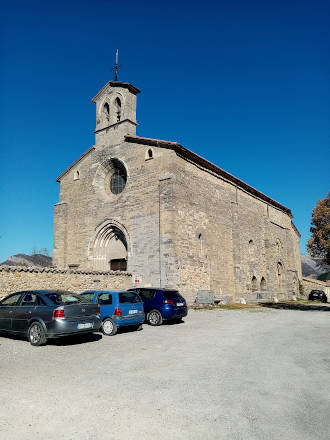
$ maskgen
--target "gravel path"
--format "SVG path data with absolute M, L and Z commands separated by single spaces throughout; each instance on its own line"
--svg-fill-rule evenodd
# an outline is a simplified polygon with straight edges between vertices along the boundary
M 143 331 L 124 331 L 113 337 L 102 337 L 98 334 L 82 339 L 73 338 L 50 341 L 47 346 L 36 348 L 24 340 L 10 337 L 0 337 L 0 367 L 1 377 L 0 400 L 0 438 L 13 440 L 52 439 L 97 440 L 101 439 L 212 440 L 328 440 L 330 436 L 330 313 L 322 311 L 303 311 L 263 309 L 230 311 L 226 310 L 191 311 L 183 324 L 167 325 L 155 328 L 144 325 Z

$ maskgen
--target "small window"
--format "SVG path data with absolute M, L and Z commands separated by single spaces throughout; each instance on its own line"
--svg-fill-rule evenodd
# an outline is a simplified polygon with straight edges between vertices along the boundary
M 90 303 L 93 303 L 94 293 L 92 292 L 90 293 L 85 293 L 81 295 L 80 295 L 83 301 Z
M 266 290 L 266 280 L 263 276 L 261 279 L 260 285 L 260 289 L 262 290 Z
M 21 303 L 22 306 L 33 306 L 37 305 L 36 296 L 35 294 L 27 293 L 23 298 L 22 302 Z
M 112 296 L 111 294 L 103 293 L 98 296 L 98 303 L 101 305 L 112 305 Z
M 148 289 L 141 289 L 139 292 L 140 295 L 142 299 L 153 299 L 155 294 L 155 291 Z
M 78 170 L 74 172 L 74 180 L 79 180 L 80 178 L 80 173 Z
M 121 102 L 119 98 L 117 97 L 115 100 L 116 114 L 116 118 L 118 123 L 121 119 Z
M 65 305 L 78 303 L 82 303 L 84 301 L 81 297 L 74 293 L 68 292 L 54 292 L 52 293 L 47 293 L 46 296 L 56 305 Z
M 122 303 L 138 303 L 142 301 L 140 299 L 136 292 L 130 291 L 126 291 L 128 292 L 120 292 L 119 295 L 119 302 Z
M 149 148 L 146 153 L 145 159 L 148 160 L 153 158 L 153 150 L 150 148 Z
M 15 306 L 18 302 L 19 298 L 21 297 L 21 293 L 19 293 L 11 296 L 3 300 L 0 303 L 1 306 Z
M 109 121 L 110 117 L 110 108 L 108 103 L 106 102 L 103 106 L 103 114 L 106 121 Z
M 199 254 L 200 258 L 202 258 L 204 253 L 204 246 L 203 237 L 202 233 L 199 233 L 198 237 L 199 243 Z

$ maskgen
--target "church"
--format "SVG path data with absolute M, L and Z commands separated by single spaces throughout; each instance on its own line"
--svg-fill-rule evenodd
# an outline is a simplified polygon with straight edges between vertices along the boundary
M 53 262 L 57 268 L 97 271 L 126 271 L 133 274 L 133 281 L 144 287 L 165 287 L 178 289 L 189 303 L 193 303 L 199 291 L 208 291 L 227 301 L 286 298 L 298 295 L 301 272 L 299 233 L 292 221 L 291 210 L 176 142 L 136 136 L 136 102 L 140 90 L 128 83 L 118 81 L 116 73 L 114 81 L 108 81 L 92 100 L 96 105 L 95 143 L 56 178 L 60 185 L 59 202 L 55 205 Z

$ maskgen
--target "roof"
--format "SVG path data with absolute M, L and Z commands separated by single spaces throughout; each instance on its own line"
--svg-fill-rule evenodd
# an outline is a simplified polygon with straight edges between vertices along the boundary
M 116 87 L 125 88 L 135 95 L 136 95 L 139 93 L 141 93 L 141 91 L 129 83 L 125 82 L 113 81 L 108 81 L 96 95 L 92 98 L 92 102 L 96 102 L 97 98 L 102 94 L 106 87 L 110 85 L 110 86 L 115 88 Z
M 178 155 L 220 176 L 240 188 L 282 211 L 286 213 L 291 218 L 293 217 L 290 209 L 281 204 L 239 179 L 195 153 L 176 142 L 148 138 L 135 136 L 125 136 L 126 143 L 129 142 L 165 148 L 174 150 Z
M 307 277 L 302 277 L 303 280 L 317 284 L 324 286 L 328 285 L 327 284 L 326 282 L 318 280 L 318 279 Z
M 301 235 L 293 222 L 291 220 L 291 224 L 294 230 L 300 239 Z
M 86 156 L 92 151 L 95 150 L 96 147 L 94 146 L 92 146 L 86 151 L 75 161 L 65 170 L 57 177 L 56 182 L 60 182 L 61 178 L 68 172 L 77 164 Z

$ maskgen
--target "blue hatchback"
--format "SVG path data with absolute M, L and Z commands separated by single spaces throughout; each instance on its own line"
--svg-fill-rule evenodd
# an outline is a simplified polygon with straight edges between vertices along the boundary
M 129 290 L 137 292 L 141 298 L 144 304 L 144 310 L 147 317 L 147 321 L 150 325 L 157 326 L 162 324 L 163 320 L 181 321 L 183 317 L 187 316 L 188 310 L 186 300 L 181 296 L 177 290 L 157 288 L 135 288 Z
M 109 290 L 105 291 L 97 290 L 99 291 L 90 290 L 79 294 L 88 302 L 100 305 L 100 316 L 102 323 L 101 329 L 104 335 L 115 335 L 119 327 L 128 326 L 136 326 L 136 328 L 140 328 L 145 319 L 144 306 L 139 296 L 136 292 L 128 291 L 123 291 Z

